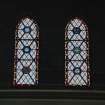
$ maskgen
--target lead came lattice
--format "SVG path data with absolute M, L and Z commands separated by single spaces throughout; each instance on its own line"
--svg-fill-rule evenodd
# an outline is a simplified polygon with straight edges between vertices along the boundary
M 15 42 L 15 48 L 14 65 L 14 81 L 15 85 L 36 85 L 38 82 L 38 58 L 39 54 L 38 56 L 39 48 L 39 36 L 38 27 L 36 23 L 34 23 L 33 19 L 27 18 L 28 17 L 21 19 L 21 20 L 18 25 L 16 29 Z
M 78 85 L 81 86 L 85 85 L 88 86 L 90 85 L 90 79 L 89 68 L 90 70 L 89 65 L 89 42 L 88 29 L 85 23 L 81 20 L 77 18 L 76 18 L 72 20 L 67 24 L 65 34 L 65 85 L 76 86 Z

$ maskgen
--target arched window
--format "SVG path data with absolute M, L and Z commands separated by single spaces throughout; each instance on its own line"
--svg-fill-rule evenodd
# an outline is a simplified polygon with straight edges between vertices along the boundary
M 87 86 L 91 85 L 90 84 L 90 76 L 89 72 L 90 74 L 89 61 L 89 35 L 87 26 L 84 22 L 83 20 L 76 18 L 74 19 L 73 19 L 67 24 L 65 32 L 65 85 L 74 86 L 84 86 L 82 85 Z
M 35 24 L 34 20 L 27 17 L 26 18 L 22 18 L 18 24 L 16 28 L 15 35 L 15 47 L 14 64 L 14 81 L 15 85 L 34 85 L 38 84 L 38 64 L 39 48 L 39 36 L 38 27 L 36 23 Z

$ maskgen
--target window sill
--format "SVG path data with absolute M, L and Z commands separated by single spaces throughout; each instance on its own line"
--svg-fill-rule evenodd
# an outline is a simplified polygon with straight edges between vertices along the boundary
M 32 90 L 27 89 L 29 90 L 24 89 L 26 90 L 20 89 L 22 90 L 16 89 L 14 90 L 0 90 L 0 98 L 17 98 L 22 99 L 20 98 L 35 99 L 84 99 L 95 100 L 93 99 L 105 100 L 105 91 L 93 90 L 34 90 L 30 89 Z

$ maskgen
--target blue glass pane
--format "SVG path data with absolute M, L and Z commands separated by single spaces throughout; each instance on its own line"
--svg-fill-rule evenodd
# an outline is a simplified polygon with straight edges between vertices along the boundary
M 81 31 L 79 27 L 74 27 L 73 29 L 73 33 L 76 34 L 80 34 Z
M 76 68 L 73 70 L 74 74 L 80 74 L 81 73 L 81 69 L 80 68 Z
M 31 28 L 29 27 L 24 27 L 23 31 L 26 33 L 30 33 L 31 32 Z
M 30 53 L 31 48 L 28 46 L 24 46 L 23 50 L 25 54 L 26 53 Z

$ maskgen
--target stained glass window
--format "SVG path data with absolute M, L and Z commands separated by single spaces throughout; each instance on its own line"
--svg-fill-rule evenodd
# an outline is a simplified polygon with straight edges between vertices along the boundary
M 14 81 L 15 85 L 34 85 L 38 84 L 38 64 L 39 48 L 39 36 L 38 27 L 36 23 L 36 22 L 33 21 L 35 20 L 25 17 L 27 18 L 22 18 L 18 24 L 16 28 L 15 37 L 15 47 L 14 64 Z
M 72 19 L 67 25 L 65 31 L 65 85 L 68 86 L 89 86 L 90 84 L 90 76 L 89 59 L 89 35 L 87 26 L 83 20 L 76 18 Z

